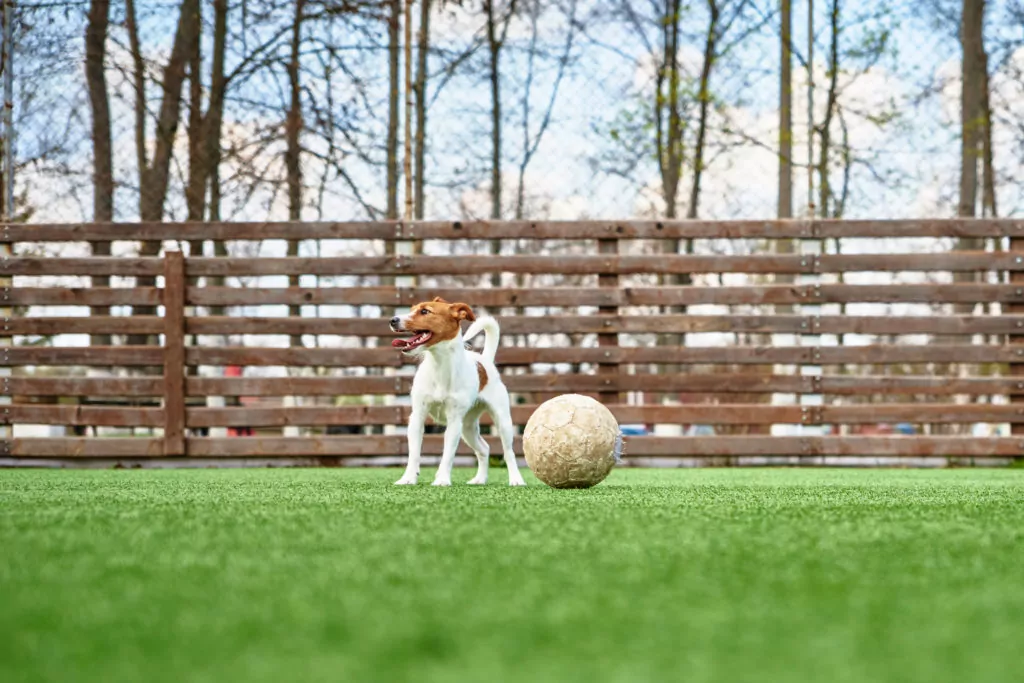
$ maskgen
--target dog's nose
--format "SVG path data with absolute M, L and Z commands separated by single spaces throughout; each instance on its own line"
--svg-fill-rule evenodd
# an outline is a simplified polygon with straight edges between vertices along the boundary
M 399 316 L 394 316 L 396 317 L 391 318 L 390 323 L 391 327 L 395 327 L 399 324 L 400 320 Z

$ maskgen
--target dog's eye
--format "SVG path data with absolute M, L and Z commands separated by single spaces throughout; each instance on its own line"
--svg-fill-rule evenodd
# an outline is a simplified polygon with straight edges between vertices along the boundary
M 420 314 L 423 315 L 427 315 L 431 312 L 429 310 L 424 308 L 425 309 L 421 309 Z

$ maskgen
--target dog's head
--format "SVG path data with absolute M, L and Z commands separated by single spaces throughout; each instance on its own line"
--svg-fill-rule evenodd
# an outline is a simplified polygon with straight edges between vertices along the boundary
M 462 321 L 474 321 L 475 317 L 470 307 L 464 303 L 449 303 L 438 297 L 431 301 L 419 303 L 411 307 L 409 314 L 403 317 L 397 316 L 391 319 L 390 326 L 393 332 L 413 332 L 413 337 L 394 339 L 391 345 L 406 354 L 418 355 L 438 344 L 455 339 L 459 334 Z

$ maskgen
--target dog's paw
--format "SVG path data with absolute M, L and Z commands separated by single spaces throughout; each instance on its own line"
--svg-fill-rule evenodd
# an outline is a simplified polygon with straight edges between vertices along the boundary
M 512 486 L 526 486 L 526 483 L 522 477 L 516 478 L 510 478 L 509 485 Z
M 476 476 L 467 482 L 470 485 L 487 485 L 487 477 Z
M 436 478 L 431 485 L 433 486 L 444 487 L 451 486 L 451 481 L 448 479 Z
M 401 486 L 416 485 L 418 480 L 415 476 L 406 475 L 401 478 L 395 482 L 395 485 Z

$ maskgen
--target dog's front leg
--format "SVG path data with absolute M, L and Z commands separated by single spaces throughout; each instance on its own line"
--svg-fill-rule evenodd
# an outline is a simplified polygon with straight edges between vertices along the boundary
M 406 469 L 402 477 L 397 481 L 395 485 L 414 485 L 418 482 L 422 444 L 425 422 L 425 415 L 423 411 L 414 409 L 410 416 L 407 433 L 408 445 L 408 460 Z
M 432 485 L 437 486 L 451 486 L 451 474 L 456 450 L 460 439 L 464 415 L 448 415 L 447 424 L 444 434 L 444 448 L 439 467 Z

